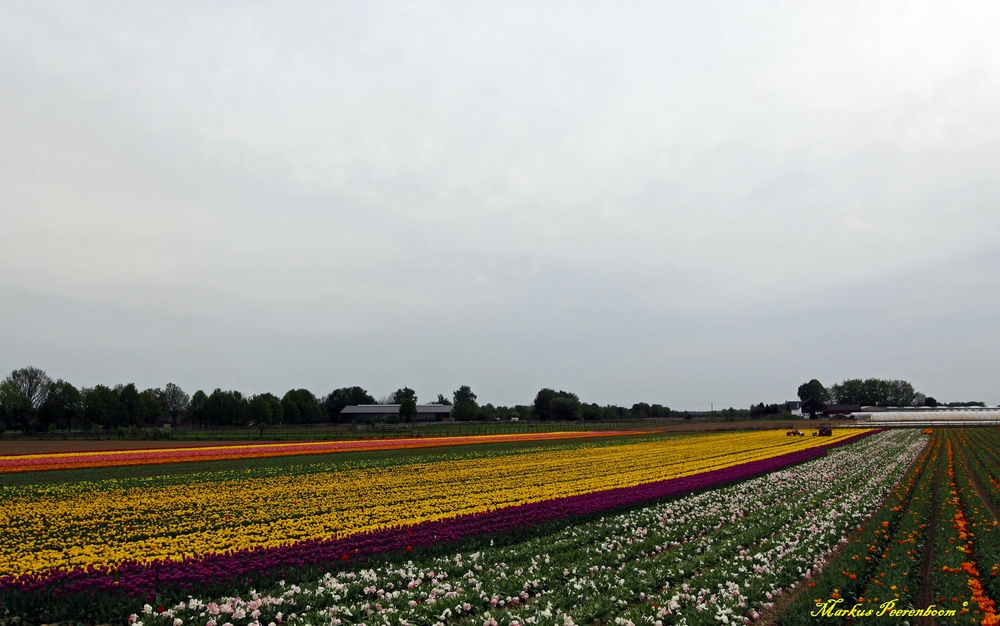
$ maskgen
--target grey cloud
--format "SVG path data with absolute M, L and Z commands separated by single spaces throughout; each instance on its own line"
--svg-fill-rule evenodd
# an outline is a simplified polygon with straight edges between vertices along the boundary
M 311 388 L 320 394 L 342 384 L 364 384 L 378 395 L 408 383 L 426 398 L 468 383 L 487 401 L 525 403 L 542 384 L 568 388 L 598 402 L 658 401 L 675 406 L 704 407 L 783 399 L 808 377 L 912 376 L 919 389 L 941 397 L 1000 401 L 995 388 L 996 251 L 1000 248 L 1000 106 L 998 9 L 988 2 L 943 10 L 930 4 L 638 5 L 340 3 L 287 6 L 238 3 L 162 5 L 30 3 L 0 8 L 0 153 L 0 323 L 4 328 L 1 368 L 33 363 L 82 384 L 135 380 L 147 386 L 182 380 L 189 387 Z

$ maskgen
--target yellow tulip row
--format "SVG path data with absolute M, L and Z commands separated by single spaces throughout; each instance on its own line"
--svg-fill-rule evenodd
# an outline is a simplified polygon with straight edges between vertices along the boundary
M 57 485 L 40 492 L 19 492 L 18 488 L 5 489 L 0 501 L 0 574 L 19 574 L 91 564 L 112 565 L 127 560 L 180 559 L 187 556 L 260 546 L 272 547 L 307 539 L 326 539 L 393 526 L 416 523 L 596 491 L 630 486 L 685 476 L 827 444 L 859 433 L 841 431 L 831 438 L 786 437 L 783 432 L 765 431 L 644 440 L 620 445 L 537 452 L 500 457 L 451 460 L 340 471 L 273 476 L 266 478 L 120 489 L 108 484 L 83 493 L 77 487 Z

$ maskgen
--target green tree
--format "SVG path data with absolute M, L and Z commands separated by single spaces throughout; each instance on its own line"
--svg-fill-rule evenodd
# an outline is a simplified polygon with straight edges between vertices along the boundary
M 53 383 L 47 374 L 41 369 L 31 366 L 15 370 L 5 378 L 3 382 L 9 385 L 13 393 L 17 394 L 19 400 L 34 410 L 38 410 L 45 401 Z
M 284 424 L 284 414 L 280 399 L 276 395 L 266 392 L 258 395 L 263 398 L 266 399 L 269 404 L 271 409 L 272 421 L 273 424 Z
M 889 381 L 888 392 L 888 406 L 905 407 L 915 405 L 917 393 L 911 383 L 901 380 L 894 380 Z M 921 405 L 923 399 L 921 397 Z
M 239 391 L 224 391 L 218 388 L 207 398 L 203 412 L 206 423 L 212 426 L 241 426 L 247 424 L 246 400 Z
M 336 389 L 325 397 L 322 402 L 322 408 L 328 420 L 333 423 L 338 422 L 340 418 L 340 414 L 344 407 L 366 404 L 375 404 L 375 398 L 370 395 L 366 390 L 358 386 Z
M 186 414 L 189 423 L 196 424 L 204 427 L 207 423 L 205 412 L 208 398 L 207 394 L 202 390 L 198 390 L 192 396 L 188 406 Z
M 830 388 L 830 394 L 835 403 L 842 404 L 868 406 L 913 406 L 916 396 L 916 392 L 912 384 L 906 381 L 869 378 L 864 380 L 860 379 L 849 379 L 834 385 Z
M 651 409 L 650 405 L 644 402 L 634 403 L 631 409 L 634 417 L 639 419 L 643 419 L 651 416 Z
M 408 423 L 417 421 L 417 412 L 416 401 L 411 398 L 405 398 L 400 402 L 399 413 L 399 417 L 401 421 Z
M 533 413 L 536 420 L 546 420 L 550 419 L 550 406 L 551 402 L 556 395 L 554 389 L 544 388 L 537 393 L 533 403 Z
M 573 394 L 559 395 L 552 399 L 549 408 L 550 419 L 560 421 L 570 421 L 579 420 L 581 416 L 581 403 L 574 393 Z
M 301 416 L 297 402 L 286 393 L 286 394 L 281 401 L 284 423 L 289 424 L 298 424 L 302 421 Z
M 34 420 L 34 412 L 30 406 L 18 392 L 15 387 L 6 381 L 0 382 L 0 418 L 9 422 L 14 429 L 21 428 L 26 433 Z
M 624 413 L 628 410 L 614 405 L 608 405 L 602 408 L 602 418 L 609 421 L 621 419 L 625 417 Z
M 824 404 L 830 402 L 830 393 L 817 379 L 813 379 L 799 386 L 797 391 L 800 401 L 804 402 L 811 399 Z
M 459 421 L 473 421 L 481 418 L 480 413 L 480 408 L 476 401 L 477 397 L 468 385 L 463 385 L 453 393 L 454 407 L 452 414 L 454 418 Z
M 272 406 L 270 399 L 265 396 L 259 394 L 250 397 L 247 408 L 247 414 L 249 422 L 259 427 L 262 433 L 264 427 L 272 423 L 274 418 Z
M 176 424 L 180 418 L 189 407 L 191 399 L 179 386 L 173 383 L 168 383 L 164 389 L 164 396 L 167 406 L 167 410 L 173 423 Z
M 467 385 L 463 385 L 457 390 L 453 394 L 454 401 L 456 405 L 463 402 L 471 403 L 475 404 L 477 400 L 476 394 L 472 392 L 471 388 Z
M 407 387 L 399 389 L 392 394 L 392 404 L 401 404 L 404 399 L 411 399 L 415 402 L 418 400 L 414 390 Z
M 479 416 L 478 416 L 480 420 L 490 422 L 498 420 L 498 414 L 497 410 L 493 405 L 489 403 L 480 407 Z
M 137 427 L 141 425 L 145 422 L 145 404 L 140 396 L 139 390 L 133 382 L 126 385 L 121 384 L 114 386 L 114 391 L 118 397 L 119 401 L 124 412 L 125 423 L 120 425 Z
M 59 378 L 51 387 L 49 394 L 39 410 L 39 421 L 45 428 L 54 423 L 58 429 L 72 429 L 75 422 L 80 427 L 83 414 L 83 395 L 73 385 Z
M 0 384 L 0 403 L 3 407 L 5 415 L 13 418 L 13 423 L 18 424 L 25 433 L 34 430 L 37 425 L 37 412 L 46 400 L 52 385 L 52 381 L 44 371 L 38 368 L 30 366 L 12 371 Z
M 117 394 L 110 388 L 104 385 L 97 385 L 92 388 L 83 389 L 84 419 L 84 427 L 86 431 L 95 426 L 105 428 L 117 428 L 125 423 L 125 413 Z
M 579 419 L 580 409 L 580 402 L 578 396 L 573 393 L 560 390 L 557 392 L 552 389 L 544 388 L 537 393 L 533 406 L 533 411 L 535 418 L 540 420 L 563 419 Z M 559 397 L 569 402 L 559 402 L 559 416 L 553 412 L 553 404 Z M 566 407 L 573 407 L 571 411 Z
M 669 407 L 666 407 L 660 404 L 652 404 L 650 407 L 650 417 L 658 418 L 663 417 L 670 417 L 671 411 Z
M 459 402 L 454 405 L 454 409 L 452 411 L 452 415 L 456 421 L 473 421 L 478 419 L 480 410 L 477 404 L 473 402 Z
M 866 387 L 863 380 L 859 379 L 849 379 L 833 385 L 829 390 L 832 401 L 837 404 L 862 405 L 870 405 L 875 403 L 866 402 L 870 389 L 866 389 Z
M 583 405 L 582 418 L 586 421 L 596 421 L 602 419 L 603 414 L 602 409 L 598 404 L 594 403 L 592 404 Z
M 438 394 L 437 400 L 434 402 L 437 404 L 447 406 L 452 405 L 452 402 L 446 398 L 445 398 L 443 394 Z
M 169 405 L 164 391 L 158 388 L 152 388 L 144 390 L 140 394 L 140 402 L 143 412 L 142 418 L 145 425 L 150 425 L 158 427 L 162 422 L 166 421 L 170 418 Z
M 312 393 L 305 389 L 289 390 L 282 398 L 281 402 L 285 423 L 315 424 L 323 421 L 323 414 L 318 401 Z

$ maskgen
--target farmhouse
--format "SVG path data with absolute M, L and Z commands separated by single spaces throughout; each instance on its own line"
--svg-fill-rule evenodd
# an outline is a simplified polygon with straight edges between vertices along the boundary
M 373 405 L 360 405 L 344 407 L 341 412 L 342 419 L 354 419 L 361 418 L 376 421 L 387 421 L 391 418 L 399 418 L 400 404 L 375 404 Z M 417 421 L 439 421 L 449 419 L 451 415 L 452 406 L 436 404 L 416 405 L 417 413 Z

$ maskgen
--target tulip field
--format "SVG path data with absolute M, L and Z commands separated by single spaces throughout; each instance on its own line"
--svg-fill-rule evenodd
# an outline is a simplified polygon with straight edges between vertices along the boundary
M 239 459 L 311 455 L 348 452 L 441 447 L 500 442 L 516 442 L 603 437 L 622 433 L 611 431 L 595 431 L 569 433 L 549 432 L 508 435 L 483 435 L 463 437 L 426 437 L 407 439 L 375 439 L 352 441 L 332 441 L 222 445 L 186 448 L 134 450 L 120 450 L 97 452 L 46 453 L 0 456 L 0 473 L 23 472 L 63 469 L 169 464 Z
M 848 624 L 847 610 L 931 610 L 937 624 L 999 624 L 994 600 L 1000 596 L 1000 534 L 994 514 L 1000 499 L 1000 432 L 993 430 L 836 430 L 832 437 L 789 437 L 782 431 L 683 434 L 611 433 L 580 437 L 550 433 L 433 442 L 397 440 L 365 443 L 276 444 L 104 453 L 0 457 L 0 623 L 98 623 L 184 626 L 312 624 L 529 626 L 613 623 L 617 626 L 765 622 L 769 624 Z
M 997 518 L 1000 501 L 1000 433 L 993 429 L 964 429 L 935 432 L 915 465 L 877 514 L 860 526 L 858 534 L 784 614 L 782 624 L 818 623 L 839 624 L 844 620 L 835 616 L 813 616 L 818 602 L 833 598 L 843 600 L 839 608 L 857 606 L 874 611 L 887 602 L 892 602 L 900 609 L 925 609 L 934 605 L 932 616 L 938 624 L 979 624 L 993 626 L 1000 624 L 996 602 L 1000 595 L 1000 529 Z M 950 610 L 954 615 L 939 615 Z

